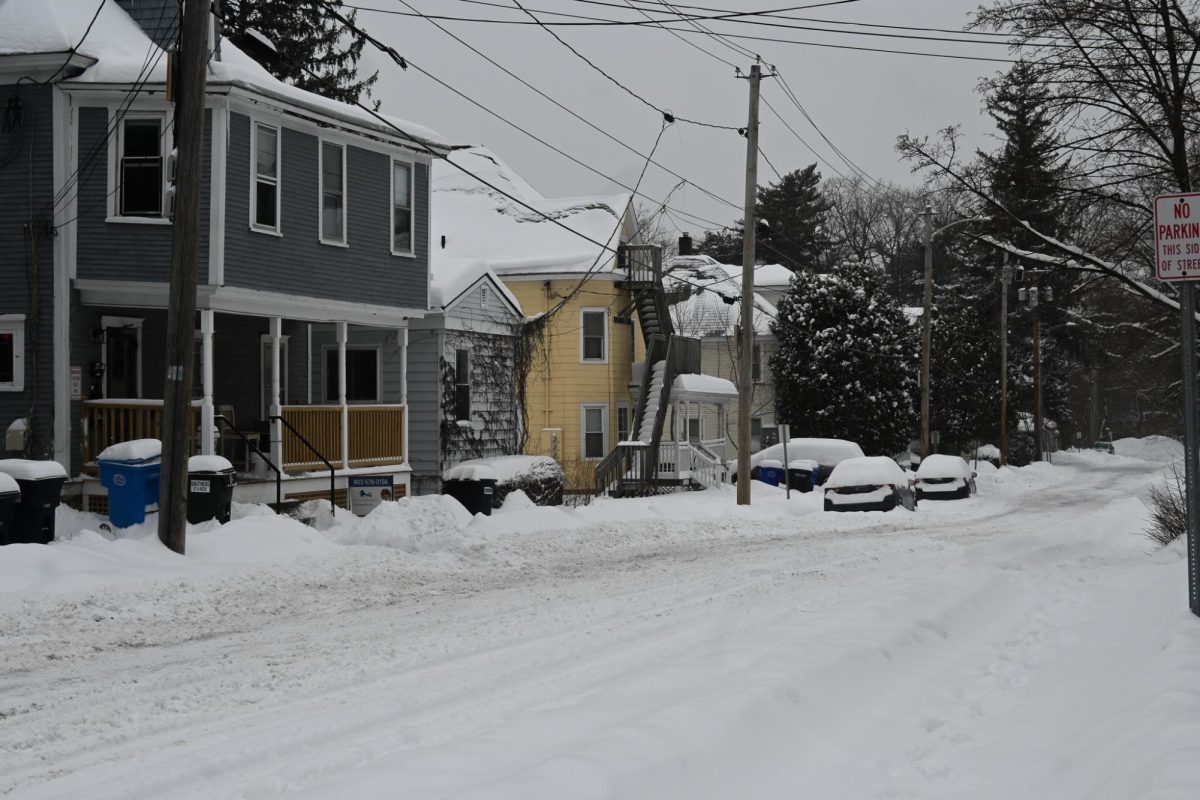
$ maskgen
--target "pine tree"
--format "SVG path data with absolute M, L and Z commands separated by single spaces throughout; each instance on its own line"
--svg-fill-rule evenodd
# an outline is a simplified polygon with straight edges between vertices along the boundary
M 917 392 L 917 330 L 886 288 L 886 279 L 881 269 L 858 261 L 836 265 L 828 275 L 800 271 L 778 306 L 778 317 L 771 328 L 780 345 L 770 360 L 775 382 L 777 418 L 791 425 L 794 435 L 840 438 L 856 441 L 866 453 L 892 455 L 904 449 L 917 427 L 914 399 Z
M 344 11 L 342 0 L 225 0 L 221 7 L 222 33 L 239 48 L 251 55 L 277 78 L 296 87 L 346 103 L 355 104 L 370 98 L 370 91 L 378 77 L 378 71 L 360 79 L 357 64 L 367 39 L 349 30 L 332 14 L 331 9 L 354 24 L 356 11 Z M 260 34 L 272 43 L 274 50 L 264 46 L 254 33 Z
M 783 176 L 778 182 L 757 189 L 756 213 L 758 220 L 756 256 L 759 261 L 782 264 L 795 271 L 816 269 L 830 245 L 825 225 L 825 218 L 830 206 L 820 189 L 821 177 L 814 164 Z M 696 251 L 724 264 L 741 264 L 743 257 L 743 234 L 744 220 L 738 220 L 733 228 L 707 232 Z
M 1025 249 L 1032 249 L 1042 243 L 1020 225 L 1019 221 L 1027 222 L 1040 232 L 1057 237 L 1064 230 L 1067 209 L 1062 197 L 1070 163 L 1059 159 L 1059 145 L 1048 110 L 1051 95 L 1029 63 L 1020 60 L 990 87 L 986 97 L 986 109 L 1004 138 L 1004 145 L 994 154 L 980 154 L 983 169 L 994 196 L 1016 219 L 997 210 L 993 212 L 991 228 L 995 233 Z

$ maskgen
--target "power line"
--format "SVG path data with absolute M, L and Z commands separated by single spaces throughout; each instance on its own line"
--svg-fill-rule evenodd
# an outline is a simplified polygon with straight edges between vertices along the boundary
M 541 23 L 540 19 L 523 7 L 519 0 L 513 0 L 514 4 L 539 24 L 539 26 L 570 51 L 619 88 L 645 105 L 657 112 L 669 121 L 678 121 L 710 128 L 735 131 L 740 130 L 739 126 L 729 126 L 699 121 L 677 116 L 655 105 L 620 82 L 601 68 L 562 38 L 550 28 Z

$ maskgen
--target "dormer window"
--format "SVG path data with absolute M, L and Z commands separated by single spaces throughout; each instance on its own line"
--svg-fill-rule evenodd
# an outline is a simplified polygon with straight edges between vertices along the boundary
M 118 214 L 123 217 L 163 217 L 165 188 L 163 148 L 165 119 L 162 115 L 145 117 L 126 118 L 122 120 L 118 145 L 119 159 L 118 175 L 119 187 Z

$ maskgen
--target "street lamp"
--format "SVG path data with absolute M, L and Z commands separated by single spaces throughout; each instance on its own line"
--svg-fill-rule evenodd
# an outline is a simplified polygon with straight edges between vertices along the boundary
M 930 404 L 932 327 L 931 323 L 933 278 L 933 241 L 935 237 L 948 229 L 959 225 L 978 220 L 978 215 L 956 220 L 935 230 L 933 226 L 933 206 L 927 204 L 922 215 L 925 221 L 925 246 L 924 307 L 922 335 L 922 386 L 921 409 L 922 422 L 921 439 L 921 456 L 923 461 L 930 453 Z

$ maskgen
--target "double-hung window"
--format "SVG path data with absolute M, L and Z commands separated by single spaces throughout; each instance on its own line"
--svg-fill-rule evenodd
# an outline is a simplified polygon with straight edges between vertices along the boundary
M 256 122 L 253 129 L 253 184 L 251 196 L 252 206 L 251 227 L 257 230 L 280 233 L 280 161 L 279 154 L 280 132 L 278 128 Z
M 346 244 L 346 189 L 345 146 L 330 142 L 321 142 L 320 195 L 321 202 L 320 233 L 320 242 L 328 244 Z
M 454 405 L 456 421 L 469 420 L 471 415 L 471 378 L 470 349 L 455 349 L 455 369 L 454 373 L 455 389 Z
M 608 404 L 584 404 L 581 409 L 583 459 L 600 459 L 604 457 L 607 444 L 608 416 Z
M 125 217 L 164 217 L 164 199 L 165 189 L 163 149 L 165 118 L 161 115 L 142 117 L 125 117 L 121 122 L 119 148 L 119 190 L 118 215 Z
M 398 255 L 412 255 L 414 251 L 413 210 L 413 165 L 408 162 L 392 160 L 392 200 L 391 211 L 392 233 L 392 253 Z
M 24 339 L 25 317 L 19 314 L 0 315 L 0 391 L 21 391 L 24 387 Z
M 581 361 L 601 363 L 607 361 L 607 309 L 583 309 L 581 313 Z

